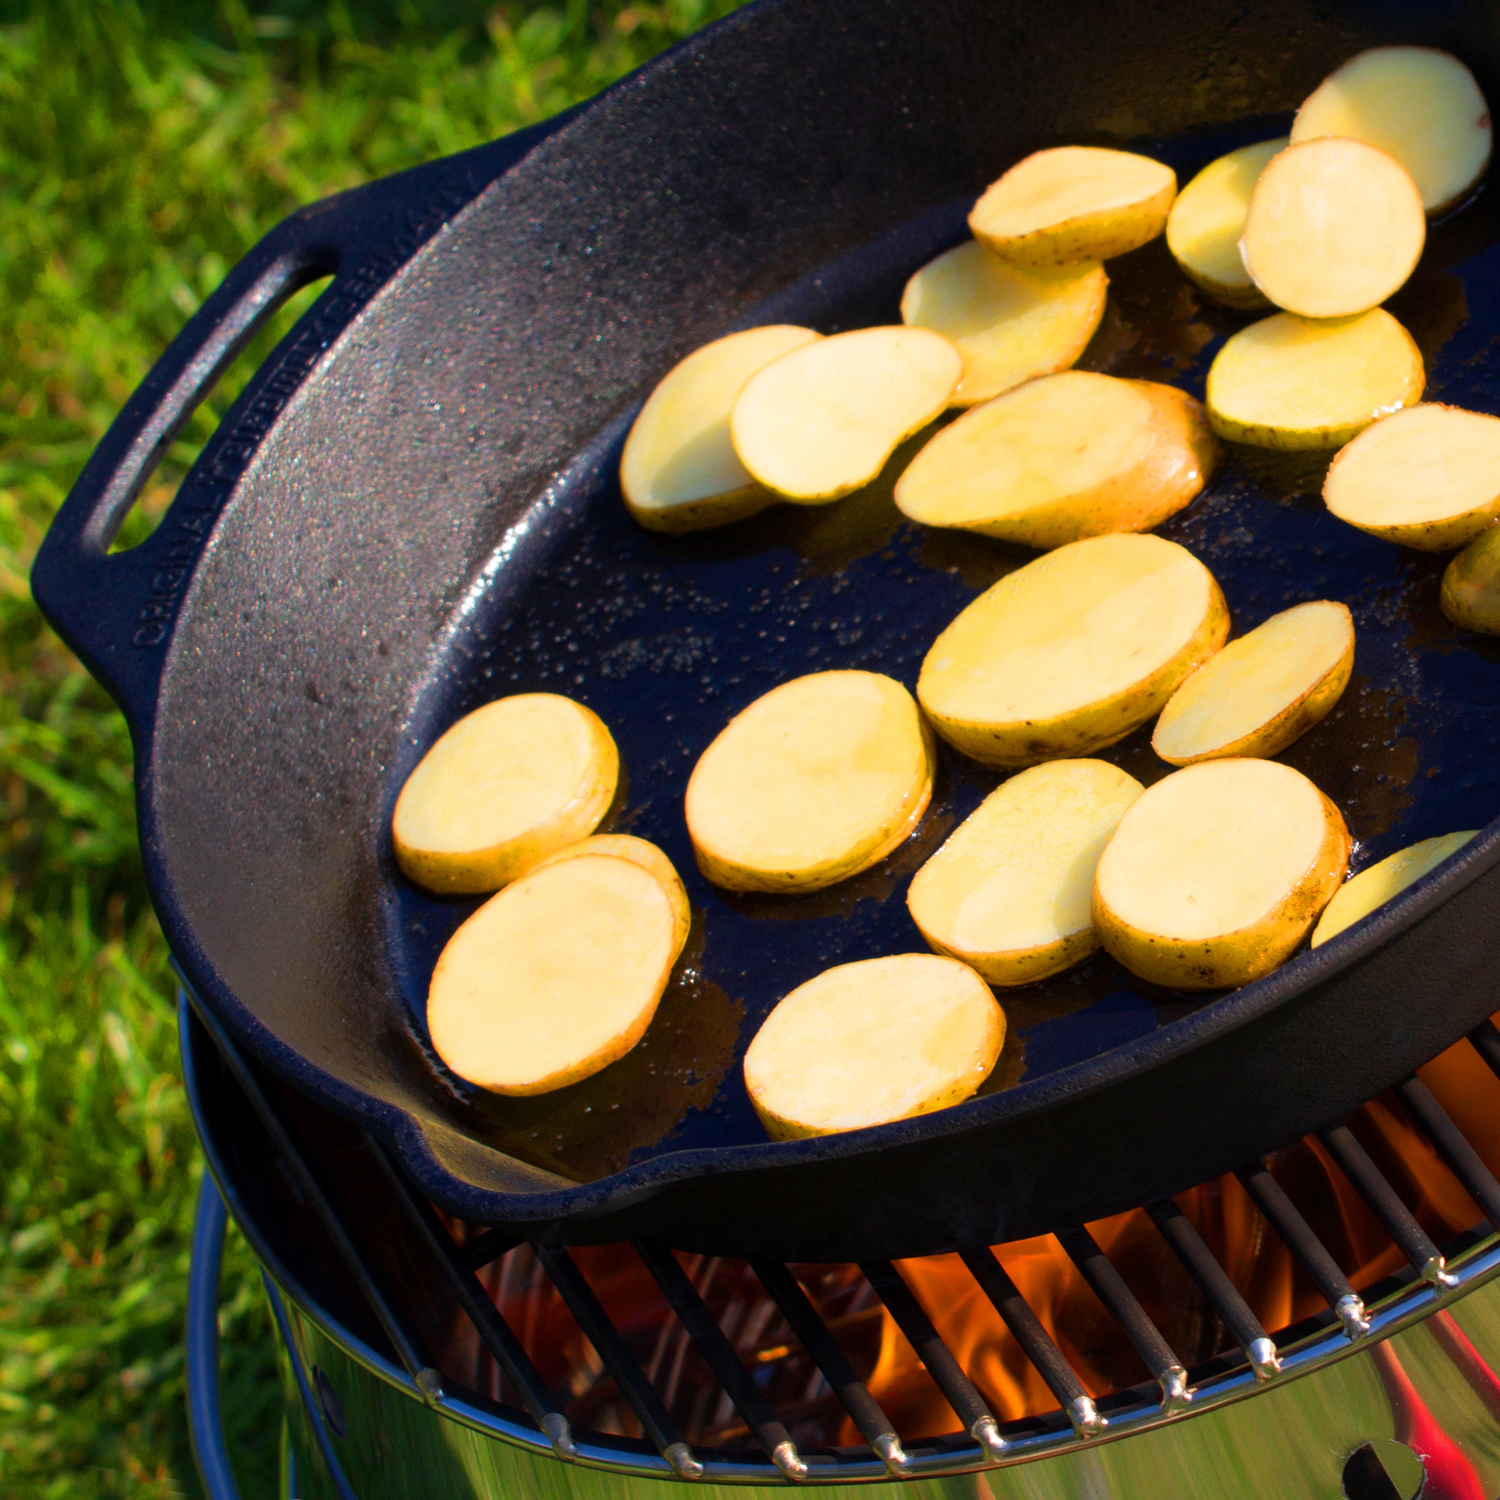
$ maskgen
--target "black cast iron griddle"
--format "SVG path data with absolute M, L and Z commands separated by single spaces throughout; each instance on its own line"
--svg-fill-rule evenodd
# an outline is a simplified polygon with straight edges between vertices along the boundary
M 869 667 L 912 684 L 930 640 L 978 591 L 1032 554 L 902 523 L 882 482 L 825 509 L 780 508 L 721 532 L 665 539 L 628 520 L 614 478 L 624 431 L 653 382 L 694 346 L 739 326 L 794 320 L 827 331 L 894 320 L 904 278 L 962 234 L 973 196 L 1027 150 L 1064 142 L 1131 143 L 1189 172 L 1226 149 L 1284 131 L 1288 109 L 1355 50 L 1390 39 L 1450 46 L 1500 98 L 1494 7 L 1319 7 L 1184 0 L 1150 8 L 963 0 L 764 0 L 686 44 L 563 121 L 309 207 L 272 232 L 187 326 L 105 437 L 44 543 L 33 584 L 47 615 L 122 703 L 135 736 L 142 843 L 159 916 L 206 1020 L 288 1079 L 390 1141 L 426 1192 L 454 1212 L 565 1242 L 641 1238 L 692 1250 L 810 1260 L 915 1255 L 1031 1234 L 1113 1212 L 1215 1175 L 1328 1122 L 1435 1054 L 1495 1008 L 1500 929 L 1500 651 L 1447 625 L 1435 602 L 1443 558 L 1407 553 L 1333 521 L 1317 499 L 1322 463 L 1232 451 L 1208 492 L 1162 531 L 1203 558 L 1226 589 L 1237 633 L 1303 598 L 1346 599 L 1359 631 L 1354 683 L 1335 712 L 1288 753 L 1346 812 L 1363 864 L 1430 834 L 1490 825 L 1461 855 L 1350 933 L 1229 997 L 1182 996 L 1145 987 L 1102 956 L 1072 974 L 1005 995 L 1012 1039 L 984 1095 L 943 1113 L 821 1140 L 767 1144 L 747 1103 L 737 1059 L 778 996 L 832 962 L 924 947 L 903 905 L 910 873 L 999 779 L 944 748 L 933 809 L 911 842 L 874 871 L 818 896 L 780 899 L 722 894 L 696 873 L 680 812 L 693 760 L 730 716 L 777 682 L 824 667 Z M 614 729 L 628 778 L 612 825 L 661 843 L 686 879 L 697 919 L 681 971 L 645 1041 L 596 1079 L 538 1100 L 497 1100 L 444 1075 L 423 1037 L 424 988 L 437 952 L 474 903 L 429 898 L 396 875 L 386 830 L 396 791 L 424 748 L 459 714 L 501 693 L 563 691 L 594 707 Z M 1393 304 L 1430 360 L 1429 397 L 1500 412 L 1500 229 L 1489 188 L 1432 233 L 1421 270 Z M 1083 365 L 1201 389 L 1212 354 L 1245 319 L 1199 299 L 1157 243 L 1111 264 L 1111 307 Z M 148 543 L 111 557 L 107 543 L 173 430 L 250 329 L 295 287 L 331 270 L 335 278 L 228 415 Z M 1105 753 L 1148 782 L 1165 773 L 1142 732 Z

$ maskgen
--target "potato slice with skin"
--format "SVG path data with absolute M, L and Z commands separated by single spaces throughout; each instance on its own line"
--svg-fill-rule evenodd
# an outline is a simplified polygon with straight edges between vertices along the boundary
M 1335 458 L 1324 483 L 1323 497 L 1331 513 L 1352 525 L 1390 541 L 1420 550 L 1441 551 L 1463 547 L 1500 516 L 1500 418 L 1435 403 L 1421 403 L 1380 419 L 1354 438 Z
M 917 698 L 940 734 L 963 753 L 988 764 L 1017 767 L 1086 754 L 1116 741 L 1155 715 L 1184 678 L 1222 645 L 1229 628 L 1228 608 L 1213 576 L 1188 550 L 1157 536 L 1124 534 L 1087 539 L 1059 548 L 1005 577 L 969 605 L 936 640 L 923 663 Z
M 1182 508 L 1200 492 L 1216 459 L 1217 443 L 1197 402 L 1172 387 L 1081 371 L 1068 371 L 1034 380 L 971 411 L 932 437 L 908 467 L 895 487 L 895 503 L 908 517 L 928 525 L 958 527 L 1042 549 L 1110 532 L 1150 530 Z
M 915 875 L 908 892 L 908 909 L 932 949 L 970 964 L 992 986 L 1015 986 L 1039 980 L 1080 962 L 1100 946 L 1091 911 L 1094 867 L 1124 812 L 1145 789 L 1132 776 L 1103 760 L 1060 760 L 1021 771 L 992 792 Z
M 817 341 L 783 355 L 749 378 L 731 412 L 731 433 L 736 453 L 754 478 L 785 499 L 804 504 L 823 504 L 873 481 L 897 446 L 944 411 L 962 375 L 962 357 L 948 340 L 928 329 L 887 326 L 856 330 Z
M 395 855 L 401 870 L 416 883 L 440 893 L 479 893 L 496 890 L 547 855 L 590 834 L 611 806 L 618 779 L 619 755 L 607 727 L 589 708 L 559 694 L 520 694 L 493 702 L 460 719 L 433 745 L 404 784 L 393 813 L 392 830 Z
M 947 251 L 918 271 L 907 283 L 901 305 L 903 323 L 935 330 L 953 343 L 963 359 L 963 375 L 951 401 L 965 408 L 986 401 L 1032 378 L 1070 368 L 1082 354 L 1103 316 L 1108 281 L 1102 265 L 1093 262 L 1063 268 L 1029 269 L 1005 262 L 974 240 Z
M 1141 155 L 1103 148 L 1070 146 L 1035 152 L 1012 167 L 981 196 L 967 221 L 975 238 L 997 254 L 1020 265 L 1043 267 L 1106 260 L 1139 247 L 1161 234 L 1176 192 L 1176 175 L 1170 167 Z
M 1400 162 L 1417 184 L 1426 211 L 1433 215 L 1458 202 L 1475 187 L 1487 166 L 1493 144 L 1490 110 L 1472 74 L 1456 57 L 1434 49 L 1411 46 L 1387 46 L 1361 52 L 1329 76 L 1301 106 L 1292 126 L 1291 141 L 1298 142 L 1324 136 L 1352 137 L 1382 149 Z
M 605 854 L 627 859 L 639 865 L 657 878 L 672 905 L 678 952 L 686 942 L 691 926 L 691 907 L 683 883 L 669 857 L 655 844 L 629 834 L 592 835 L 549 855 L 532 868 L 537 869 L 585 854 Z
M 1317 321 L 1281 312 L 1234 333 L 1215 358 L 1207 380 L 1206 407 L 1215 433 L 1229 440 L 1280 450 L 1312 450 L 1340 447 L 1375 420 L 1419 401 L 1426 380 L 1421 355 L 1409 333 L 1386 310 L 1378 308 L 1348 319 Z
M 1478 830 L 1468 830 L 1421 841 L 1384 859 L 1355 875 L 1339 888 L 1320 918 L 1311 938 L 1311 948 L 1319 946 L 1385 904 L 1401 891 L 1421 878 L 1477 836 Z
M 1314 601 L 1285 610 L 1219 651 L 1185 681 L 1165 706 L 1152 737 L 1153 748 L 1161 758 L 1179 767 L 1214 758 L 1275 756 L 1328 714 L 1346 689 L 1352 670 L 1355 636 L 1350 610 L 1340 602 Z
M 932 791 L 933 753 L 932 739 L 909 692 L 891 678 L 863 671 L 832 671 L 801 677 L 769 691 L 736 716 L 701 756 L 690 778 L 685 799 L 686 821 L 700 868 L 709 879 L 728 889 L 770 892 L 812 891 L 831 885 L 877 863 L 908 837 L 926 810 Z
M 1447 618 L 1461 628 L 1488 634 L 1500 634 L 1500 526 L 1491 526 L 1472 541 L 1449 563 L 1443 574 L 1439 604 Z
M 561 861 L 529 873 L 493 897 L 460 927 L 443 950 L 432 977 L 428 1001 L 429 1035 L 439 1056 L 458 1076 L 501 1095 L 531 1095 L 552 1091 L 592 1075 L 628 1052 L 647 1030 L 679 950 L 671 901 L 659 880 L 638 863 L 612 855 L 591 854 Z
M 1414 271 L 1425 243 L 1426 219 L 1417 187 L 1400 163 L 1384 152 L 1357 140 L 1324 137 L 1289 146 L 1264 168 L 1251 194 L 1240 249 L 1249 276 L 1274 305 L 1311 319 L 1352 316 L 1378 306 L 1402 286 Z
M 1291 768 L 1262 758 L 1210 760 L 1173 773 L 1147 790 L 1126 812 L 1097 865 L 1093 917 L 1106 950 L 1139 978 L 1175 989 L 1219 989 L 1248 983 L 1272 971 L 1291 956 L 1343 880 L 1352 843 L 1341 814 L 1310 780 Z
M 985 1081 L 999 1056 L 1005 1033 L 1005 1015 L 988 988 L 971 968 L 952 959 L 923 953 L 868 959 L 833 967 L 790 992 L 771 1012 L 745 1052 L 744 1071 L 748 1094 L 770 1137 L 783 1140 L 847 1131 L 923 1114 L 964 1101 Z
M 1290 142 L 1285 137 L 1237 149 L 1202 169 L 1176 197 L 1165 228 L 1168 247 L 1184 273 L 1205 292 L 1226 305 L 1245 310 L 1269 307 L 1267 299 L 1252 281 L 1241 256 L 1239 244 L 1252 191 L 1264 166 Z
M 676 534 L 726 524 L 755 513 L 780 498 L 757 483 L 733 451 L 729 421 L 732 404 L 750 376 L 781 355 L 822 337 L 816 331 L 791 325 L 772 325 L 730 334 L 701 347 L 677 364 L 652 391 L 631 429 L 621 460 L 621 486 L 626 505 L 642 526 Z

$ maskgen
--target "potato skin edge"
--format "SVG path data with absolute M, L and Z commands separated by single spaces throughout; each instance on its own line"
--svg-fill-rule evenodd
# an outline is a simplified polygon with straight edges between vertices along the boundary
M 1492 527 L 1484 531 L 1450 561 L 1443 573 L 1440 592 L 1440 606 L 1445 616 L 1458 627 L 1485 634 L 1500 634 L 1500 528 Z
M 974 238 L 1000 257 L 1020 266 L 1038 269 L 1078 264 L 1092 260 L 1107 261 L 1150 242 L 1163 233 L 1177 189 L 1175 179 L 1151 197 L 1126 209 L 1101 210 L 1086 214 L 1015 237 L 988 234 L 973 212 L 967 223 Z

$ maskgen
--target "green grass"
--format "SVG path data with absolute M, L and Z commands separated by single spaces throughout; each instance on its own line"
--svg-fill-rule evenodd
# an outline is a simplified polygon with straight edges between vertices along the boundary
M 583 98 L 733 4 L 733 0 L 670 0 L 662 6 L 567 0 L 559 7 L 309 1 L 128 4 L 118 0 L 0 0 L 0 793 L 8 815 L 0 827 L 0 1493 L 10 1498 L 196 1495 L 183 1406 L 182 1333 L 192 1205 L 202 1170 L 178 1072 L 168 958 L 145 897 L 135 842 L 128 737 L 118 714 L 41 621 L 26 587 L 29 565 L 50 517 L 117 409 L 189 314 L 255 240 L 297 204 L 502 134 Z M 275 1493 L 276 1393 L 267 1352 L 270 1331 L 251 1257 L 231 1234 L 224 1287 L 225 1401 L 246 1499 Z M 177 444 L 127 526 L 127 541 L 145 535 L 255 358 L 227 378 Z M 254 351 L 262 356 L 299 310 L 290 307 Z

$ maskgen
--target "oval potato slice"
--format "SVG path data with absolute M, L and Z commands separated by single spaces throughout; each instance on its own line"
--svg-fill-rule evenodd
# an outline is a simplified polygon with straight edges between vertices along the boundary
M 1458 627 L 1482 633 L 1500 634 L 1500 527 L 1492 526 L 1477 537 L 1450 562 L 1444 572 L 1441 585 L 1440 602 L 1444 614 Z
M 502 698 L 466 715 L 440 737 L 409 776 L 397 800 L 391 825 L 397 865 L 414 882 L 439 893 L 479 893 L 496 890 L 550 853 L 590 834 L 614 799 L 619 769 L 618 751 L 606 726 L 589 708 L 559 694 L 535 693 Z
M 538 869 L 585 854 L 605 854 L 627 859 L 639 865 L 657 878 L 672 905 L 678 953 L 686 942 L 691 926 L 691 908 L 685 888 L 670 858 L 655 844 L 631 835 L 612 834 L 587 837 L 544 858 L 532 869 Z
M 931 1112 L 967 1100 L 990 1074 L 1003 1044 L 1006 1017 L 988 988 L 972 969 L 952 959 L 911 953 L 837 965 L 792 991 L 772 1010 L 747 1049 L 743 1066 L 748 1095 L 771 1138 L 783 1140 L 847 1131 Z
M 1500 418 L 1436 403 L 1420 403 L 1378 420 L 1353 439 L 1335 458 L 1324 483 L 1323 497 L 1331 513 L 1352 525 L 1390 541 L 1420 550 L 1441 551 L 1462 547 L 1491 525 L 1500 513 Z
M 1414 179 L 1427 212 L 1433 215 L 1458 202 L 1476 185 L 1488 164 L 1493 140 L 1489 108 L 1472 74 L 1458 59 L 1435 49 L 1411 46 L 1387 46 L 1361 52 L 1329 76 L 1301 106 L 1291 128 L 1293 143 L 1323 136 L 1349 137 L 1366 142 L 1394 156 Z
M 1283 611 L 1225 647 L 1185 680 L 1164 708 L 1153 735 L 1152 747 L 1162 759 L 1179 766 L 1224 757 L 1274 757 L 1329 713 L 1349 683 L 1356 639 L 1350 610 L 1340 602 L 1313 601 Z
M 1384 859 L 1355 875 L 1339 888 L 1320 918 L 1311 938 L 1310 946 L 1317 947 L 1379 908 L 1408 886 L 1413 884 L 1477 836 L 1478 830 L 1469 830 L 1421 841 Z
M 1224 597 L 1209 571 L 1185 549 L 1158 536 L 1122 534 L 1077 541 L 1037 559 L 1002 579 L 969 605 L 938 638 L 923 662 L 917 696 L 937 731 L 961 752 L 989 765 L 1018 766 L 1083 755 L 1114 742 L 1156 714 L 1185 677 L 1224 643 L 1230 623 Z
M 1095 877 L 1094 918 L 1105 949 L 1130 971 L 1149 982 L 1184 990 L 1229 988 L 1264 976 L 1290 957 L 1343 880 L 1352 843 L 1341 814 L 1310 780 L 1291 768 L 1262 758 L 1206 761 L 1173 773 L 1147 790 L 1125 814 L 1099 861 Z
M 927 525 L 957 527 L 1044 549 L 1111 532 L 1150 530 L 1189 503 L 1201 491 L 1214 464 L 1218 447 L 1199 403 L 1173 387 L 1080 371 L 1040 377 L 965 414 L 926 443 L 895 486 L 895 503 L 908 516 Z
M 735 451 L 753 477 L 785 499 L 812 505 L 833 500 L 873 480 L 897 446 L 947 408 L 963 372 L 962 357 L 948 340 L 926 329 L 889 326 L 861 329 L 816 341 L 779 357 L 750 378 L 733 404 L 730 426 Z
M 1289 143 L 1287 138 L 1278 138 L 1232 151 L 1201 170 L 1177 196 L 1167 220 L 1166 237 L 1170 251 L 1185 274 L 1210 296 L 1229 306 L 1246 310 L 1268 307 L 1267 299 L 1251 279 L 1239 249 L 1251 193 L 1264 166 Z
M 1108 281 L 1102 265 L 1094 262 L 1061 268 L 1027 269 L 1004 261 L 974 240 L 943 253 L 911 277 L 902 296 L 901 311 L 904 324 L 928 328 L 951 340 L 963 359 L 963 374 L 952 403 L 965 408 L 986 401 L 1034 377 L 1070 368 L 1082 354 L 1103 316 Z
M 628 1052 L 646 1031 L 667 982 L 678 948 L 672 904 L 660 881 L 638 863 L 611 855 L 589 854 L 533 870 L 489 900 L 456 931 L 439 958 L 428 993 L 428 1028 L 435 1051 L 457 1075 L 490 1091 L 510 1095 L 542 1094 L 589 1077 Z
M 1377 419 L 1419 401 L 1426 380 L 1421 355 L 1408 332 L 1385 309 L 1377 308 L 1351 318 L 1320 322 L 1280 312 L 1235 333 L 1216 355 L 1207 380 L 1206 404 L 1211 424 L 1220 437 L 1252 445 L 1283 450 L 1309 450 L 1339 447 Z
M 1014 165 L 980 197 L 968 220 L 973 237 L 997 254 L 1020 265 L 1043 267 L 1105 260 L 1142 246 L 1162 232 L 1176 192 L 1176 175 L 1170 167 L 1141 155 L 1103 148 L 1071 146 L 1037 152 Z
M 926 810 L 932 792 L 933 744 L 910 693 L 891 678 L 863 671 L 832 671 L 801 677 L 771 690 L 738 714 L 703 753 L 689 778 L 685 802 L 686 821 L 700 869 L 713 882 L 728 889 L 769 892 L 813 891 L 831 885 L 877 863 L 908 837 Z
M 1127 807 L 1145 790 L 1138 781 L 1106 761 L 1085 759 L 1056 761 L 1024 770 L 1004 782 L 969 816 L 913 878 L 906 900 L 913 919 L 934 951 L 965 961 L 993 986 L 1012 986 L 1034 982 L 1072 966 L 1099 948 L 1091 910 L 1095 864 Z
M 627 507 L 641 524 L 655 530 L 677 533 L 725 524 L 755 513 L 779 499 L 756 482 L 735 453 L 730 437 L 730 408 L 749 377 L 782 354 L 822 337 L 816 331 L 791 325 L 771 325 L 731 334 L 701 347 L 677 364 L 653 390 L 629 432 L 621 462 L 621 487 Z

